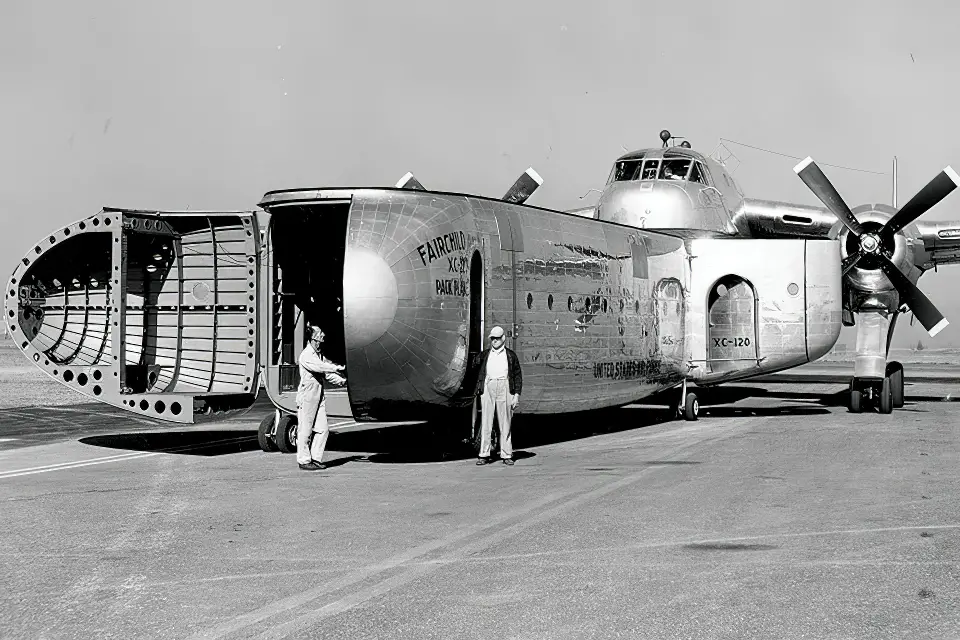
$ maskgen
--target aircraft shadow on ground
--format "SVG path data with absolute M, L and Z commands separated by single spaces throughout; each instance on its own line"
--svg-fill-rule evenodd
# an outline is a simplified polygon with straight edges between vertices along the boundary
M 207 431 L 151 432 L 143 432 L 122 434 L 100 435 L 81 438 L 80 443 L 101 447 L 135 451 L 156 452 L 210 457 L 259 450 L 256 431 L 214 431 Z
M 327 451 L 366 454 L 348 456 L 329 461 L 334 465 L 361 462 L 396 464 L 454 461 L 472 459 L 475 455 L 473 448 L 463 440 L 467 430 L 466 425 L 455 426 L 448 420 L 332 434 L 327 444 Z M 513 440 L 515 460 L 522 460 L 537 455 L 527 449 L 653 426 L 674 420 L 665 405 L 670 397 L 661 395 L 644 404 L 614 409 L 545 416 L 519 414 L 515 417 Z M 769 388 L 733 385 L 699 390 L 701 394 L 701 420 L 728 419 L 755 416 L 814 416 L 828 414 L 831 407 L 846 407 L 848 400 L 846 389 L 825 393 L 782 391 Z M 259 450 L 255 430 L 205 430 L 201 431 L 182 431 L 142 432 L 92 436 L 79 439 L 82 443 L 106 448 L 202 456 L 218 456 Z M 803 404 L 763 406 L 733 406 L 749 398 L 785 400 Z M 907 404 L 926 401 L 943 401 L 942 397 L 907 395 Z

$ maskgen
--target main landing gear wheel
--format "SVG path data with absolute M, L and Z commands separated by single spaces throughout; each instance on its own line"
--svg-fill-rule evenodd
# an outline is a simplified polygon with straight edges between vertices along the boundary
M 881 414 L 890 414 L 893 408 L 891 386 L 891 380 L 889 376 L 885 376 L 883 379 L 879 395 L 879 410 Z
M 698 419 L 700 406 L 696 392 L 689 391 L 686 395 L 684 401 L 684 408 L 683 417 L 688 421 L 694 421 Z
M 891 414 L 893 407 L 892 381 L 890 375 L 880 379 L 864 379 L 852 378 L 850 385 L 850 400 L 849 409 L 851 413 L 861 413 L 867 403 L 877 408 L 881 414 Z
M 886 370 L 887 376 L 890 380 L 892 403 L 893 408 L 900 408 L 904 406 L 905 387 L 904 378 L 904 370 L 902 364 L 893 360 L 887 366 Z
M 274 427 L 276 419 L 276 413 L 272 412 L 262 420 L 259 426 L 257 435 L 258 443 L 262 451 L 267 452 L 274 452 L 278 450 L 273 438 Z
M 291 415 L 283 415 L 280 419 L 277 425 L 275 437 L 277 448 L 283 453 L 295 453 L 297 449 L 297 420 L 295 416 Z

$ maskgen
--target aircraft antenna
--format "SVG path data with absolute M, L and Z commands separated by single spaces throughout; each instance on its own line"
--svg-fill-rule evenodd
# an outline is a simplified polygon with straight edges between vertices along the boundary
M 893 158 L 892 187 L 892 205 L 895 209 L 897 206 L 897 158 L 895 155 Z

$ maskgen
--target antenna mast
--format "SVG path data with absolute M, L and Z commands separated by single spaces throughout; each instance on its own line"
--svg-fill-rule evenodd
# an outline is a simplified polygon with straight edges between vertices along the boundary
M 892 190 L 892 204 L 895 209 L 897 206 L 897 157 L 895 156 L 893 157 Z

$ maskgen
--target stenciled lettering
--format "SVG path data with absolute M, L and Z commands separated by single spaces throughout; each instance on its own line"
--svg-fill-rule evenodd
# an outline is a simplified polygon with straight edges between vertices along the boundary
M 457 296 L 464 297 L 468 295 L 468 286 L 466 281 L 459 279 L 437 279 L 435 282 L 437 295 Z
M 661 362 L 657 360 L 632 360 L 628 361 L 594 363 L 594 377 L 598 379 L 627 380 L 656 376 L 662 372 Z
M 452 253 L 456 251 L 465 251 L 467 246 L 466 235 L 462 230 L 432 238 L 427 242 L 418 246 L 417 251 L 421 259 L 424 266 Z
M 751 341 L 749 337 L 742 337 L 726 338 L 728 337 L 718 338 L 714 337 L 714 347 L 747 347 L 751 346 Z

